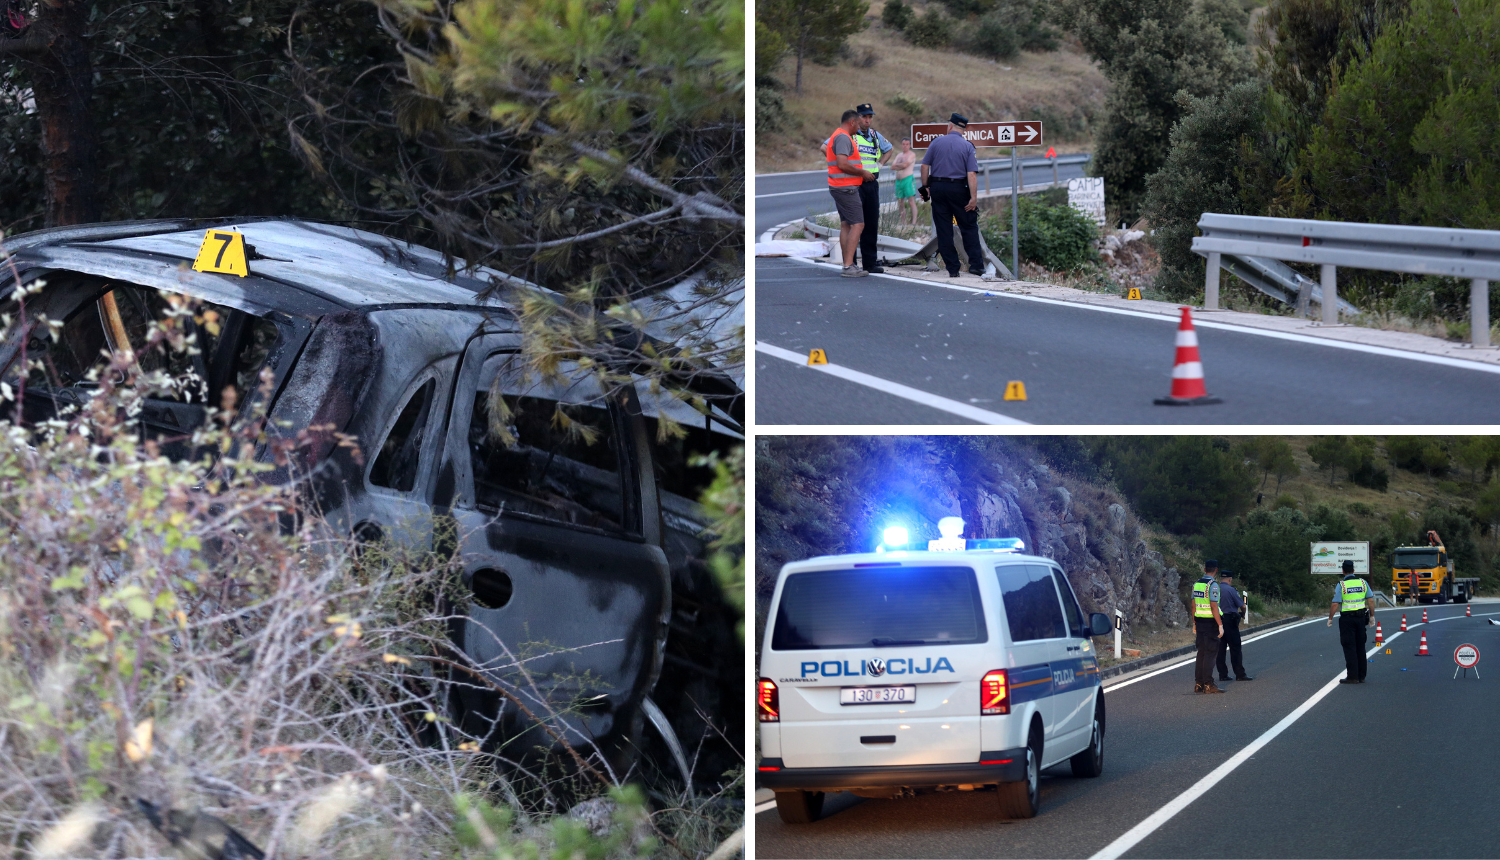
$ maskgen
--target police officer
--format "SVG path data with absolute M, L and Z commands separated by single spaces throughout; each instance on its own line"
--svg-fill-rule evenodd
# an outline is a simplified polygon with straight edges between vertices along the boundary
M 1230 665 L 1234 670 L 1236 680 L 1245 681 L 1254 680 L 1244 669 L 1242 657 L 1242 646 L 1239 626 L 1243 619 L 1244 601 L 1233 585 L 1233 573 L 1223 569 L 1219 574 L 1220 599 L 1219 603 L 1220 615 L 1224 632 L 1218 643 L 1216 664 L 1219 681 L 1228 681 Z M 1229 659 L 1226 664 L 1226 651 Z
M 889 163 L 894 154 L 894 146 L 872 127 L 874 110 L 871 104 L 865 103 L 855 108 L 859 118 L 854 140 L 860 159 L 861 166 L 872 175 L 860 185 L 859 191 L 864 217 L 864 227 L 860 236 L 859 249 L 861 263 L 866 271 L 876 274 L 885 271 L 878 264 L 878 230 L 880 214 L 879 186 L 878 179 L 881 165 Z
M 1370 589 L 1368 583 L 1354 572 L 1354 563 L 1346 559 L 1342 564 L 1343 577 L 1335 589 L 1329 613 L 1328 626 L 1332 626 L 1335 610 L 1340 612 L 1339 621 L 1340 639 L 1346 663 L 1346 678 L 1340 680 L 1340 684 L 1353 684 L 1364 683 L 1368 664 L 1365 654 L 1367 635 L 1367 627 L 1373 624 L 1373 608 L 1370 604 Z
M 1218 567 L 1217 560 L 1210 559 L 1205 561 L 1205 574 L 1192 588 L 1196 642 L 1195 693 L 1220 693 L 1225 692 L 1214 684 L 1213 675 L 1219 641 L 1224 636 L 1224 628 L 1219 611 L 1220 589 L 1215 577 Z
M 937 235 L 939 251 L 950 277 L 958 277 L 960 270 L 960 261 L 952 236 L 952 225 L 956 221 L 969 259 L 971 274 L 982 275 L 984 271 L 984 258 L 977 223 L 977 156 L 973 145 L 961 135 L 969 120 L 958 113 L 952 113 L 947 128 L 947 133 L 931 142 L 921 163 L 922 185 L 929 190 L 933 222 Z

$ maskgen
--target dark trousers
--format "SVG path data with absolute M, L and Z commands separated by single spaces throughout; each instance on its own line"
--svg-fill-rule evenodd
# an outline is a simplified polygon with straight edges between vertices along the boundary
M 1203 686 L 1213 684 L 1213 672 L 1219 642 L 1218 627 L 1213 618 L 1195 618 L 1196 646 L 1195 685 Z
M 937 235 L 939 252 L 949 273 L 956 274 L 960 269 L 960 261 L 952 236 L 952 223 L 956 220 L 972 269 L 977 265 L 979 274 L 984 270 L 984 258 L 977 223 L 977 211 L 964 211 L 970 199 L 967 182 L 930 181 L 932 218 Z
M 1340 641 L 1342 646 L 1346 663 L 1346 678 L 1356 680 L 1365 680 L 1368 664 L 1365 656 L 1367 637 L 1367 618 L 1366 609 L 1354 612 L 1342 613 L 1339 618 Z
M 864 217 L 864 227 L 860 237 L 858 251 L 859 263 L 868 271 L 878 264 L 878 233 L 880 210 L 878 181 L 873 180 L 862 182 L 859 191 Z
M 1234 669 L 1235 677 L 1242 678 L 1248 676 L 1242 661 L 1242 650 L 1241 635 L 1239 629 L 1240 617 L 1238 613 L 1221 615 L 1224 623 L 1224 635 L 1219 641 L 1217 649 L 1217 671 L 1220 679 L 1227 680 L 1229 676 L 1229 665 L 1226 665 L 1226 651 L 1230 659 L 1229 663 Z

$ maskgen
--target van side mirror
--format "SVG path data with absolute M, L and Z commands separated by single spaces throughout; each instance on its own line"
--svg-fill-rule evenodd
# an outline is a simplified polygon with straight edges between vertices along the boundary
M 1101 613 L 1093 613 L 1089 615 L 1090 636 L 1101 636 L 1108 635 L 1112 629 L 1108 616 Z

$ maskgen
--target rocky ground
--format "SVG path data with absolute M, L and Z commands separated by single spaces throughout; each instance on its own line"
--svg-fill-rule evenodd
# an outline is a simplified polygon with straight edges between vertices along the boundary
M 960 516 L 967 522 L 966 537 L 1021 537 L 1031 553 L 1060 561 L 1087 611 L 1111 614 L 1118 606 L 1131 620 L 1137 640 L 1152 630 L 1183 630 L 1189 622 L 1179 592 L 1181 574 L 1148 542 L 1149 533 L 1115 490 L 1081 482 L 1052 470 L 1022 442 L 1008 437 L 760 437 L 756 440 L 757 502 L 755 565 L 758 621 L 762 619 L 781 564 L 818 555 L 872 550 L 887 522 L 902 522 L 917 542 L 937 537 L 937 521 L 944 516 Z

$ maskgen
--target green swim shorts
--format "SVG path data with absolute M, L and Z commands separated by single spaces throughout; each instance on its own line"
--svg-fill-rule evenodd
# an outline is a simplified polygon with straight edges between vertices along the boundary
M 916 196 L 915 179 L 915 175 L 910 175 L 905 177 L 901 177 L 896 180 L 895 187 L 895 194 L 898 199 L 906 198 Z

